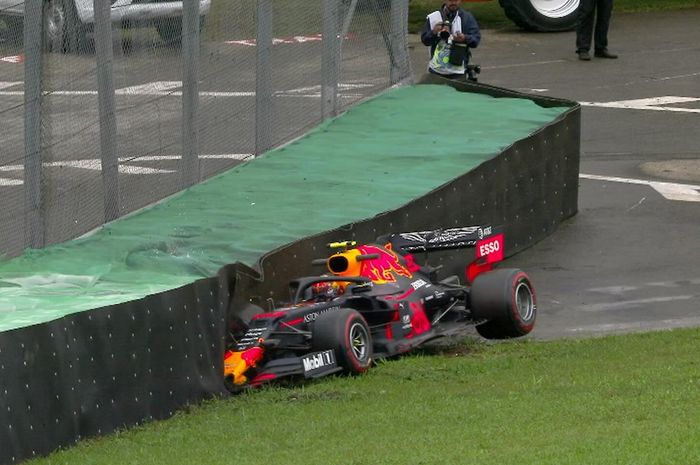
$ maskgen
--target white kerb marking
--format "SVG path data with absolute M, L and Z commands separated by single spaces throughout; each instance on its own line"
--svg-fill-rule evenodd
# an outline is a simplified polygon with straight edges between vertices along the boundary
M 696 97 L 668 96 L 659 97 L 638 99 L 607 102 L 579 102 L 582 106 L 610 108 L 640 110 L 663 111 L 673 112 L 692 113 L 700 113 L 700 109 L 676 107 L 670 107 L 665 105 L 692 103 L 700 101 L 700 98 Z
M 700 202 L 700 185 L 695 185 L 674 183 L 650 181 L 610 176 L 605 176 L 586 174 L 580 173 L 579 177 L 584 179 L 613 182 L 631 184 L 650 186 L 667 199 L 677 201 Z
M 18 81 L 0 81 L 0 90 L 19 85 L 23 83 L 24 82 Z

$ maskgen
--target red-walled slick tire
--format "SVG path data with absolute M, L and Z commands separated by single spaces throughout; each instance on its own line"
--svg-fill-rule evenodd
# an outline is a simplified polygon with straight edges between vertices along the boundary
M 471 309 L 476 320 L 487 320 L 476 327 L 477 332 L 482 336 L 488 339 L 503 339 L 523 336 L 531 332 L 534 326 L 537 314 L 537 307 L 535 291 L 527 274 L 518 269 L 500 269 L 481 274 L 475 279 L 470 291 Z
M 321 313 L 315 321 L 313 328 L 313 350 L 321 350 L 334 349 L 338 363 L 346 372 L 357 374 L 366 372 L 370 366 L 373 353 L 371 334 L 367 323 L 360 313 L 355 310 L 346 307 Z

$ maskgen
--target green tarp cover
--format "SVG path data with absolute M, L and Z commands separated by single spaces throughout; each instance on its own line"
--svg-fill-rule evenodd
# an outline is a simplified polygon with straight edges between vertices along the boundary
M 85 237 L 39 250 L 27 250 L 22 256 L 0 263 L 0 331 L 46 322 L 69 314 L 128 301 L 178 287 L 200 278 L 214 276 L 223 265 L 239 261 L 252 267 L 264 253 L 296 240 L 398 208 L 461 175 L 557 118 L 569 107 L 544 108 L 527 99 L 497 98 L 475 93 L 461 93 L 448 86 L 420 85 L 394 89 L 350 109 L 342 116 L 322 124 L 295 142 L 234 168 L 154 206 L 107 225 Z

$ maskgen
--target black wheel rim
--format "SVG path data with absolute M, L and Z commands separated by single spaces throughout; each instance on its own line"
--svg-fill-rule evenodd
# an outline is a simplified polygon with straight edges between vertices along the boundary
M 356 359 L 363 362 L 367 359 L 369 351 L 369 336 L 365 326 L 358 322 L 356 322 L 351 326 L 349 335 L 350 337 L 350 344 L 353 355 Z

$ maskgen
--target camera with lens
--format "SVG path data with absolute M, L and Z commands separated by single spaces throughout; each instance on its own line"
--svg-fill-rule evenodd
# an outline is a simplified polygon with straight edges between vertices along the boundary
M 449 20 L 445 20 L 440 24 L 442 28 L 439 33 L 439 36 L 441 40 L 447 41 L 449 38 L 451 34 L 451 23 Z

